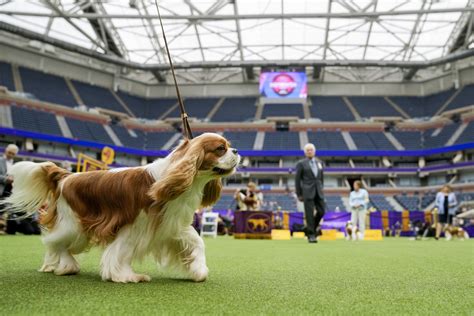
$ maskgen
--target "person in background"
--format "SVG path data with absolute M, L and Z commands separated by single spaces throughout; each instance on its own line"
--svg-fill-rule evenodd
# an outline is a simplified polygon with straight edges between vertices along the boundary
M 253 210 L 260 210 L 261 206 L 263 202 L 263 194 L 258 190 L 257 185 L 253 182 L 248 182 L 247 188 L 243 189 L 237 190 L 234 197 L 237 202 L 237 209 L 242 211 Z
M 72 172 L 73 171 L 72 164 L 70 161 L 66 160 L 65 160 L 61 162 L 61 167 L 67 170 Z
M 4 155 L 0 159 L 0 200 L 8 197 L 11 193 L 13 181 L 13 177 L 9 173 L 13 165 L 15 156 L 17 155 L 19 148 L 14 144 L 10 144 L 5 148 Z M 0 206 L 0 234 L 4 234 L 7 226 L 6 219 L 6 215 L 3 211 L 2 206 Z
M 306 229 L 309 243 L 317 243 L 316 235 L 320 222 L 324 215 L 326 206 L 325 202 L 323 189 L 324 185 L 324 177 L 322 163 L 315 158 L 316 153 L 316 149 L 314 145 L 309 143 L 304 146 L 304 153 L 306 158 L 301 160 L 296 164 L 295 187 L 297 196 L 299 201 L 304 202 Z
M 234 216 L 232 210 L 228 209 L 225 215 L 221 214 L 219 214 L 218 227 L 218 231 L 225 235 L 229 235 L 229 236 L 233 234 L 233 226 Z
M 9 175 L 9 173 L 13 165 L 15 156 L 17 155 L 19 148 L 14 144 L 9 144 L 5 149 L 3 157 L 0 157 L 0 196 L 3 198 L 8 197 L 11 193 L 12 186 L 13 180 L 13 176 Z
M 455 195 L 452 191 L 452 189 L 448 184 L 442 187 L 441 191 L 437 193 L 435 200 L 435 205 L 438 211 L 438 221 L 436 227 L 436 234 L 435 239 L 438 240 L 440 236 L 443 226 L 449 226 L 452 222 L 453 217 L 456 213 L 457 207 L 457 200 Z
M 363 239 L 365 231 L 365 223 L 367 208 L 369 201 L 369 195 L 367 190 L 363 189 L 361 181 L 358 180 L 354 182 L 354 190 L 350 193 L 349 202 L 351 209 L 351 224 L 355 227 L 352 231 L 352 240 L 356 240 L 357 238 L 356 232 L 358 227 L 360 235 L 360 239 Z

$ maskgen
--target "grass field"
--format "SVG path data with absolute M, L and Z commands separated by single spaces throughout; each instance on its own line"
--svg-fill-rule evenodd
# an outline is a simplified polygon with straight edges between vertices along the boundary
M 417 242 L 406 239 L 387 239 L 381 242 L 361 242 L 331 241 L 309 244 L 303 240 L 279 241 L 251 240 L 236 240 L 225 237 L 206 239 L 208 265 L 210 269 L 210 278 L 202 284 L 169 278 L 159 273 L 150 259 L 136 266 L 136 271 L 150 274 L 153 278 L 150 283 L 130 284 L 117 284 L 101 281 L 98 271 L 100 253 L 97 248 L 79 258 L 82 269 L 80 275 L 60 277 L 50 274 L 36 272 L 41 263 L 44 249 L 38 237 L 20 236 L 0 236 L 0 284 L 1 288 L 0 311 L 1 315 L 31 315 L 42 314 L 55 315 L 88 314 L 100 315 L 105 314 L 237 314 L 242 315 L 259 314 L 282 315 L 319 314 L 398 314 L 474 315 L 474 241 L 427 241 Z

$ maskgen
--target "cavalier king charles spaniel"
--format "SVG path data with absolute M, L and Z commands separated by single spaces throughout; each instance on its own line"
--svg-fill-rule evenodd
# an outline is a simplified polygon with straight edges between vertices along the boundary
M 241 159 L 236 149 L 232 148 L 227 140 L 218 134 L 206 133 L 191 140 L 185 140 L 167 157 L 142 167 L 116 169 L 73 174 L 49 162 L 42 163 L 20 162 L 13 166 L 14 185 L 12 195 L 2 203 L 14 210 L 34 212 L 42 208 L 46 208 L 41 221 L 47 232 L 43 239 L 47 251 L 40 272 L 53 272 L 57 275 L 78 274 L 80 267 L 74 256 L 83 252 L 93 245 L 100 245 L 105 248 L 101 260 L 101 279 L 124 283 L 150 281 L 150 276 L 134 273 L 131 262 L 151 254 L 160 266 L 171 268 L 185 277 L 197 282 L 206 280 L 208 274 L 203 241 L 191 225 L 195 209 L 212 205 L 219 199 L 221 188 L 221 178 L 233 174 Z

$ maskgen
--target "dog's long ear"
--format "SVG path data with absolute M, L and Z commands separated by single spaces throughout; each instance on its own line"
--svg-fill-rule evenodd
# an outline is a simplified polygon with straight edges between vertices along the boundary
M 206 184 L 204 188 L 202 201 L 201 204 L 202 207 L 212 206 L 213 205 L 219 200 L 222 187 L 222 183 L 220 177 L 219 179 L 215 179 L 210 181 Z
M 155 202 L 159 208 L 168 202 L 175 199 L 189 189 L 193 182 L 199 168 L 202 163 L 204 156 L 204 150 L 198 146 L 192 146 L 189 141 L 186 141 L 173 152 L 171 159 L 175 159 L 168 168 L 168 169 L 163 178 L 153 184 L 148 193 L 148 194 Z

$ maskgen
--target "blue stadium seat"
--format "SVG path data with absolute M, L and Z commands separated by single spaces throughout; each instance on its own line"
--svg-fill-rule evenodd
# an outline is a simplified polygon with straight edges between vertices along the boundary
M 201 119 L 205 119 L 209 113 L 215 105 L 219 99 L 215 98 L 185 98 L 184 102 L 187 113 L 189 117 L 193 117 Z M 177 107 L 167 115 L 167 117 L 176 118 L 180 117 L 181 113 L 179 107 Z
M 454 88 L 449 90 L 438 93 L 430 95 L 424 98 L 425 108 L 425 116 L 433 116 L 448 100 L 454 93 L 455 92 Z
M 216 204 L 213 207 L 214 210 L 226 210 L 230 209 L 235 210 L 236 208 L 236 204 L 234 200 L 233 194 L 221 194 L 220 198 Z
M 96 86 L 73 80 L 70 80 L 73 84 L 85 105 L 89 107 L 98 107 L 119 112 L 127 113 L 126 111 L 122 106 L 115 98 L 112 94 L 110 90 L 102 87 Z
M 263 150 L 297 150 L 301 149 L 299 138 L 299 132 L 266 132 L 265 135 Z
M 423 195 L 421 199 L 421 209 L 423 210 L 431 204 L 435 199 L 436 193 L 432 192 L 428 192 Z
M 426 116 L 425 111 L 425 98 L 421 97 L 407 96 L 394 96 L 389 98 L 394 102 L 412 118 L 417 118 Z
M 141 97 L 128 94 L 118 90 L 117 94 L 122 101 L 126 104 L 128 108 L 136 117 L 143 118 L 147 118 L 147 99 Z
M 309 142 L 315 144 L 317 149 L 332 150 L 349 150 L 340 132 L 334 132 L 318 131 L 316 132 L 307 132 Z
M 158 119 L 162 116 L 176 104 L 177 104 L 177 99 L 169 98 L 162 98 L 158 99 L 148 99 L 147 102 L 147 109 L 145 117 L 149 119 Z
M 455 131 L 459 128 L 459 124 L 450 124 L 452 125 L 448 125 L 444 126 L 439 134 L 435 136 L 432 136 L 434 129 L 431 129 L 423 132 L 422 136 L 422 140 L 424 145 L 424 148 L 437 148 L 444 147 L 447 142 L 451 137 Z
M 8 88 L 8 90 L 13 91 L 17 90 L 15 89 L 13 77 L 11 65 L 7 63 L 1 62 L 0 63 L 0 86 L 4 86 Z
M 463 87 L 461 91 L 459 93 L 449 104 L 445 109 L 444 111 L 446 111 L 455 109 L 467 106 L 474 105 L 474 85 L 470 85 Z
M 474 142 L 474 121 L 471 121 L 466 128 L 459 137 L 456 141 L 455 143 L 458 144 L 473 142 Z
M 254 120 L 256 109 L 255 103 L 257 98 L 253 97 L 233 97 L 231 98 L 226 98 L 223 103 L 218 110 L 211 119 L 212 121 L 217 122 L 234 122 Z
M 355 121 L 355 118 L 341 97 L 331 96 L 316 96 L 311 98 L 312 102 L 312 106 L 310 108 L 311 117 L 320 119 L 323 121 Z
M 178 100 L 171 98 L 159 98 L 147 99 L 142 97 L 136 96 L 131 95 L 124 92 L 117 92 L 118 96 L 122 99 L 129 109 L 133 112 L 136 117 L 148 119 L 155 120 L 159 119 L 162 115 L 176 104 Z
M 377 210 L 382 211 L 386 210 L 391 211 L 395 210 L 394 209 L 391 205 L 386 199 L 384 195 L 380 194 L 369 194 L 369 198 L 371 203 Z
M 297 210 L 296 200 L 292 195 L 286 194 L 281 194 L 269 193 L 263 195 L 263 203 L 262 208 L 269 211 L 277 211 L 279 210 L 284 211 L 288 211 L 293 212 Z
M 382 97 L 363 97 L 356 96 L 352 97 L 349 97 L 349 99 L 356 109 L 360 116 L 368 118 L 374 116 L 401 116 L 401 114 L 397 111 Z
M 345 211 L 345 207 L 343 201 L 341 197 L 336 195 L 325 195 L 326 205 L 327 212 L 328 211 L 334 211 L 338 208 L 341 211 Z
M 145 149 L 152 150 L 161 150 L 166 143 L 170 140 L 170 138 L 176 134 L 175 132 L 147 132 L 145 136 Z
M 114 132 L 121 142 L 124 147 L 142 149 L 144 148 L 145 138 L 145 133 L 139 130 L 134 130 L 134 132 L 137 136 L 138 137 L 133 137 L 128 131 L 125 127 L 118 125 L 111 125 L 111 127 Z
M 74 138 L 81 140 L 86 140 L 108 145 L 115 145 L 105 130 L 102 124 L 97 123 L 89 121 L 84 121 L 71 118 L 65 118 L 67 123 Z
M 76 106 L 77 104 L 72 94 L 63 77 L 53 75 L 26 68 L 18 67 L 23 85 L 24 91 L 33 94 L 36 98 L 40 100 L 70 107 Z
M 255 132 L 224 132 L 223 136 L 228 140 L 231 142 L 232 147 L 237 149 L 240 150 L 253 150 L 255 139 L 257 133 Z
M 391 133 L 400 143 L 405 149 L 406 150 L 419 150 L 423 148 L 421 140 L 422 136 L 421 132 L 417 131 L 392 131 Z
M 351 135 L 354 142 L 359 150 L 396 150 L 395 146 L 394 146 L 382 132 L 350 132 Z
M 295 116 L 299 118 L 303 118 L 304 116 L 302 104 L 265 104 L 263 110 L 262 114 L 262 118 L 273 117 L 291 116 Z
M 60 128 L 55 115 L 51 113 L 29 109 L 15 106 L 11 106 L 12 119 L 14 128 L 21 130 L 31 131 L 34 132 L 59 136 L 63 136 L 61 132 Z
M 388 139 L 382 132 L 350 132 L 351 135 L 356 145 L 359 150 L 397 150 L 393 145 Z
M 406 210 L 411 211 L 419 211 L 420 209 L 420 199 L 417 195 L 412 196 L 402 195 L 395 195 L 394 197 L 397 202 Z

